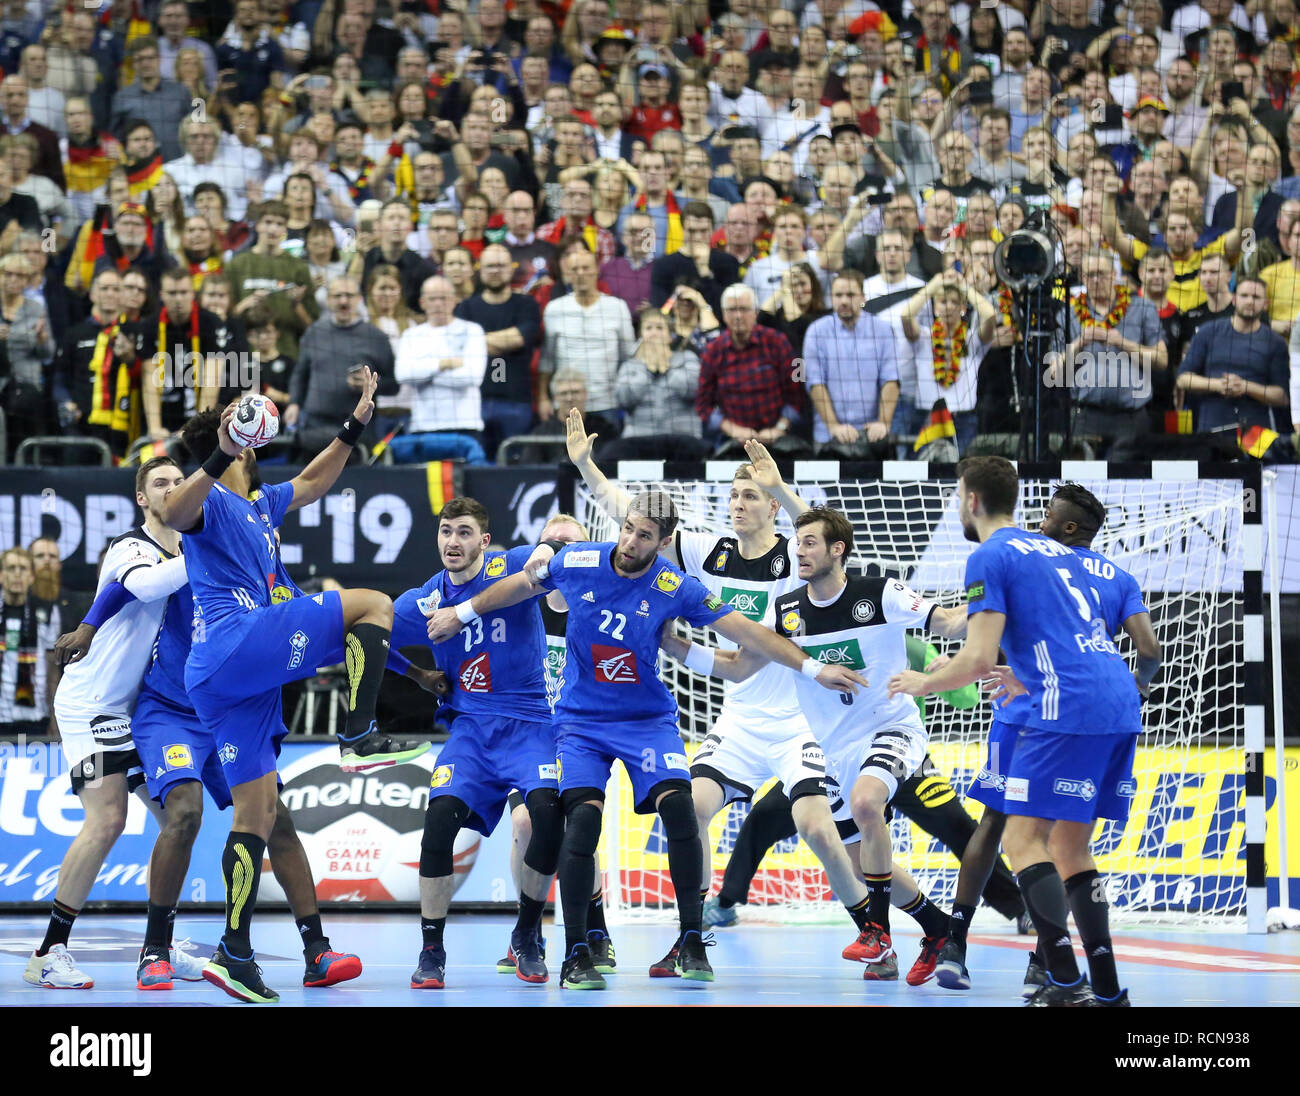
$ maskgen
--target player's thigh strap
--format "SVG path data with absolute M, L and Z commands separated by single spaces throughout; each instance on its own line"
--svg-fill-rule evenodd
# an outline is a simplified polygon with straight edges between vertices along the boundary
M 550 788 L 533 789 L 527 797 L 526 804 L 532 824 L 532 833 L 524 857 L 524 865 L 546 877 L 555 873 L 565 830 L 565 818 L 558 792 Z
M 454 870 L 453 849 L 456 836 L 471 813 L 467 804 L 454 796 L 444 795 L 431 799 L 426 810 L 425 825 L 421 843 L 420 876 L 426 878 L 435 878 L 453 875 Z

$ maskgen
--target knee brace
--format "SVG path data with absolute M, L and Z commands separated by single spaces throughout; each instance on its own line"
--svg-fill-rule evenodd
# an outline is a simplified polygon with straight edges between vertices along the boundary
M 602 822 L 602 811 L 591 803 L 580 803 L 568 811 L 563 844 L 571 856 L 590 857 L 594 855 L 598 846 Z
M 564 835 L 565 821 L 558 792 L 551 789 L 538 788 L 529 794 L 526 803 L 532 826 L 532 835 L 528 843 L 523 860 L 525 867 L 547 877 L 555 872 Z
M 453 875 L 453 846 L 458 833 L 470 812 L 466 804 L 454 796 L 440 796 L 430 800 L 426 812 L 425 824 L 422 838 L 419 873 L 421 878 L 435 878 Z
M 658 811 L 663 823 L 666 836 L 669 841 L 682 841 L 698 840 L 699 829 L 691 796 L 684 791 L 678 790 L 669 793 L 659 804 Z

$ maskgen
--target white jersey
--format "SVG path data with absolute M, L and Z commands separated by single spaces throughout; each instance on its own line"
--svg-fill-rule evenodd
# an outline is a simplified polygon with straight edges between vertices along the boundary
M 907 669 L 906 629 L 925 627 L 937 605 L 894 579 L 851 576 L 837 597 L 823 606 L 812 601 L 807 585 L 776 601 L 776 631 L 803 649 L 809 657 L 859 672 L 870 684 L 852 696 L 827 689 L 801 674 L 793 677 L 797 697 L 827 756 L 885 726 L 907 726 L 925 736 L 916 701 L 907 695 L 888 696 L 889 678 Z
M 61 719 L 81 717 L 87 721 L 106 715 L 128 719 L 132 713 L 142 679 L 151 662 L 167 601 L 165 597 L 149 603 L 133 599 L 99 629 L 87 656 L 67 667 L 57 688 L 55 702 Z M 120 581 L 139 568 L 154 566 L 174 557 L 152 539 L 142 526 L 120 536 L 111 542 L 101 568 L 96 594 L 114 580 Z
M 777 600 L 800 586 L 792 538 L 781 536 L 769 552 L 755 559 L 742 558 L 736 537 L 678 531 L 675 542 L 683 570 L 703 583 L 713 595 L 747 618 L 771 630 L 775 622 L 774 608 Z M 735 715 L 737 724 L 767 725 L 802 716 L 792 685 L 794 675 L 783 666 L 769 662 L 745 681 L 724 683 L 724 709 Z M 738 644 L 718 635 L 719 647 L 732 651 Z

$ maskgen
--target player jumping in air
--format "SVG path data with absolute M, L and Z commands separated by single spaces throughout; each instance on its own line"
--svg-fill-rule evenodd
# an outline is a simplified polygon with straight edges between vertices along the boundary
M 677 968 L 685 979 L 712 981 L 701 924 L 702 865 L 695 812 L 689 793 L 689 773 L 678 730 L 676 702 L 655 673 L 663 623 L 678 616 L 697 626 L 711 625 L 722 635 L 816 678 L 827 688 L 851 691 L 866 683 L 856 674 L 804 658 L 796 647 L 728 608 L 697 581 L 655 557 L 671 543 L 678 515 L 670 497 L 662 491 L 645 491 L 632 500 L 617 543 L 540 544 L 522 574 L 511 576 L 457 609 L 441 608 L 429 618 L 429 635 L 437 643 L 483 615 L 551 589 L 560 589 L 569 607 L 564 677 L 554 714 L 566 824 L 559 876 L 567 942 L 560 985 L 577 989 L 601 989 L 606 983 L 593 964 L 586 936 L 586 918 L 606 785 L 614 759 L 622 760 L 631 781 L 638 813 L 659 813 L 666 833 L 670 872 L 680 915 Z
M 1014 675 L 1013 689 L 1023 683 L 1031 704 L 1005 773 L 1003 844 L 1038 932 L 1038 954 L 1049 974 L 1028 1002 L 1032 1006 L 1128 1005 L 1127 993 L 1118 986 L 1108 924 L 1108 906 L 1089 847 L 1097 816 L 1126 818 L 1133 787 L 1132 766 L 1140 723 L 1140 691 L 1113 642 L 1085 557 L 1049 536 L 1016 527 L 1013 519 L 1020 484 L 1013 464 L 1001 457 L 973 457 L 958 462 L 960 518 L 966 538 L 979 544 L 966 563 L 966 582 L 970 625 L 966 644 L 947 665 L 930 674 L 905 671 L 890 679 L 890 694 L 924 695 L 959 687 L 994 671 L 1000 646 Z M 1099 996 L 1079 972 L 1066 924 L 1072 910 L 1079 928 Z
M 1021 730 L 1030 718 L 1032 702 L 1026 693 L 995 707 L 986 762 L 967 793 L 986 808 L 961 864 L 952 916 L 953 930 L 940 955 L 935 978 L 944 988 L 964 990 L 970 988 L 970 976 L 965 965 L 966 937 L 977 896 L 994 862 L 1006 823 L 1005 797 L 1007 776 Z M 1047 507 L 1039 532 L 1076 550 L 1090 576 L 1091 587 L 1110 636 L 1122 629 L 1132 638 L 1137 654 L 1136 684 L 1144 698 L 1162 662 L 1161 650 L 1135 578 L 1091 549 L 1092 541 L 1106 521 L 1105 507 L 1096 496 L 1078 484 L 1066 483 L 1057 488 Z M 1094 864 L 1065 878 L 1067 896 L 1092 964 L 1099 926 L 1094 905 L 1105 896 L 1092 894 L 1098 875 Z M 1119 994 L 1112 960 L 1093 970 L 1094 990 L 1103 995 Z M 1025 995 L 1032 995 L 1045 981 L 1045 973 L 1035 951 L 1031 956 L 1025 982 Z M 1111 800 L 1099 805 L 1098 817 L 1110 818 L 1115 807 L 1122 805 L 1122 817 L 1127 817 L 1127 799 Z
M 235 405 L 222 412 L 215 449 L 200 469 L 168 492 L 160 512 L 165 523 L 184 535 L 194 607 L 193 644 L 185 669 L 186 690 L 203 724 L 213 736 L 233 802 L 233 824 L 221 861 L 226 893 L 226 927 L 219 947 L 203 976 L 240 999 L 266 1004 L 279 996 L 265 987 L 253 957 L 250 931 L 264 852 L 275 822 L 278 802 L 275 739 L 282 732 L 281 685 L 301 677 L 304 664 L 317 659 L 315 652 L 344 649 L 351 686 L 346 730 L 339 736 L 342 765 L 352 771 L 409 760 L 427 751 L 430 743 L 397 743 L 381 735 L 372 716 L 387 656 L 393 603 L 376 590 L 331 591 L 274 604 L 272 594 L 278 550 L 273 536 L 286 514 L 323 497 L 342 471 L 373 412 L 377 377 L 366 369 L 357 406 L 332 443 L 291 481 L 266 487 L 255 503 L 248 500 L 249 474 L 257 459 L 232 438 L 227 427 Z

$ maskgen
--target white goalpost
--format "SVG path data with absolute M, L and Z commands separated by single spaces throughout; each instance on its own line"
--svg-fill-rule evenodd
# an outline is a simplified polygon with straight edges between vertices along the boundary
M 1056 483 L 1080 481 L 1106 504 L 1108 520 L 1092 547 L 1138 578 L 1163 650 L 1164 665 L 1144 709 L 1130 819 L 1099 825 L 1094 845 L 1116 920 L 1265 928 L 1266 900 L 1264 769 L 1266 691 L 1261 573 L 1263 548 L 1259 468 L 1251 466 L 1164 462 L 1119 465 L 1068 462 L 1021 467 L 1020 524 L 1035 528 Z M 804 500 L 845 510 L 855 528 L 854 569 L 898 578 L 945 605 L 963 598 L 965 560 L 974 546 L 963 539 L 958 519 L 953 467 L 912 462 L 871 464 L 797 462 L 788 480 Z M 619 769 L 611 784 L 602 849 L 609 909 L 618 914 L 670 915 L 674 904 L 664 838 L 654 816 L 634 815 L 625 778 Z M 750 894 L 750 910 L 784 919 L 818 919 L 840 913 L 816 860 L 796 838 L 776 845 L 761 865 Z M 673 495 L 685 529 L 728 534 L 727 498 L 737 463 L 673 464 L 622 461 L 616 473 L 620 484 L 652 483 Z M 960 796 L 980 767 L 990 712 L 985 702 L 961 711 L 931 697 L 925 708 L 932 758 Z M 891 829 L 897 857 L 943 907 L 952 900 L 959 862 L 948 850 L 907 819 L 896 815 Z M 721 707 L 723 686 L 661 656 L 660 675 L 677 698 L 688 754 L 705 737 Z M 716 887 L 748 805 L 736 803 L 718 815 L 711 830 Z M 576 513 L 597 540 L 616 538 L 617 528 L 579 484 Z M 1132 661 L 1131 643 L 1122 635 L 1118 647 Z M 789 534 L 792 524 L 782 512 L 777 529 Z

